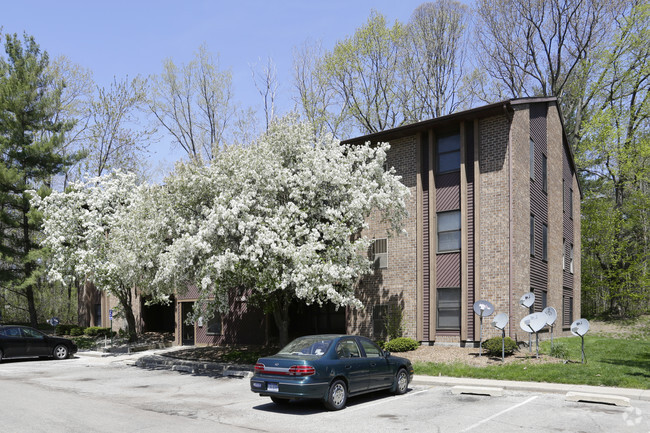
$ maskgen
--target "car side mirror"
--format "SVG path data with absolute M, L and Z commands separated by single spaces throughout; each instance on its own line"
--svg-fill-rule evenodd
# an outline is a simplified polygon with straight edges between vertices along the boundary
M 384 357 L 387 358 L 392 354 L 388 351 L 384 351 Z

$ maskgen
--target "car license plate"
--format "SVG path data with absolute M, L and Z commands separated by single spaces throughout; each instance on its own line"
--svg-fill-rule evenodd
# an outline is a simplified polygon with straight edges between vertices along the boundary
M 276 383 L 267 383 L 267 391 L 274 392 L 278 392 L 279 390 L 278 384 Z

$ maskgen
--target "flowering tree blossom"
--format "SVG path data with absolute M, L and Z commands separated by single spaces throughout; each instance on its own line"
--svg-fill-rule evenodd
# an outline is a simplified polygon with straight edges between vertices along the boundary
M 288 338 L 289 303 L 294 299 L 310 304 L 332 303 L 337 306 L 362 307 L 355 295 L 355 287 L 362 276 L 370 272 L 371 266 L 367 251 L 371 241 L 362 235 L 368 216 L 377 211 L 390 225 L 392 233 L 399 233 L 406 211 L 405 200 L 408 190 L 392 170 L 383 170 L 389 144 L 355 146 L 343 145 L 329 137 L 316 137 L 311 126 L 290 117 L 277 121 L 254 145 L 246 147 L 230 147 L 208 165 L 180 164 L 165 183 L 168 230 L 174 241 L 160 256 L 160 267 L 154 283 L 159 287 L 167 286 L 181 289 L 195 283 L 201 292 L 194 315 L 211 316 L 217 310 L 226 312 L 229 292 L 236 291 L 273 313 L 280 335 L 280 344 Z
M 49 278 L 66 283 L 77 281 L 91 281 L 100 289 L 116 297 L 120 304 L 120 313 L 126 319 L 129 335 L 135 336 L 135 319 L 132 307 L 133 296 L 136 290 L 156 296 L 161 294 L 150 284 L 158 267 L 158 259 L 169 237 L 166 231 L 168 226 L 161 216 L 163 212 L 159 209 L 161 188 L 144 184 L 138 184 L 136 175 L 118 172 L 83 183 L 74 183 L 64 192 L 54 192 L 43 200 L 36 196 L 32 201 L 44 213 L 44 245 L 51 249 L 52 257 Z

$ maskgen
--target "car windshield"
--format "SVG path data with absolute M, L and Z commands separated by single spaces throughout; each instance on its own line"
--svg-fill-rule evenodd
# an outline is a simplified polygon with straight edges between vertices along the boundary
M 295 340 L 290 343 L 278 352 L 278 354 L 289 355 L 287 354 L 296 355 L 310 355 L 321 356 L 325 354 L 330 346 L 333 339 L 320 336 L 310 336 L 308 337 L 302 337 Z

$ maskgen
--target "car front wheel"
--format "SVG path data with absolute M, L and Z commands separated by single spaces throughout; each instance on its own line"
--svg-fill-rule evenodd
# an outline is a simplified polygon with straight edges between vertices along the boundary
M 396 377 L 395 390 L 395 394 L 399 395 L 403 394 L 407 391 L 408 387 L 409 380 L 407 371 L 402 367 L 397 373 Z
M 66 346 L 61 344 L 55 347 L 53 353 L 54 358 L 59 360 L 66 359 L 68 356 L 68 350 Z
M 345 405 L 347 400 L 347 389 L 345 383 L 341 380 L 337 380 L 332 383 L 329 389 L 327 399 L 325 403 L 326 408 L 333 411 L 342 409 Z

